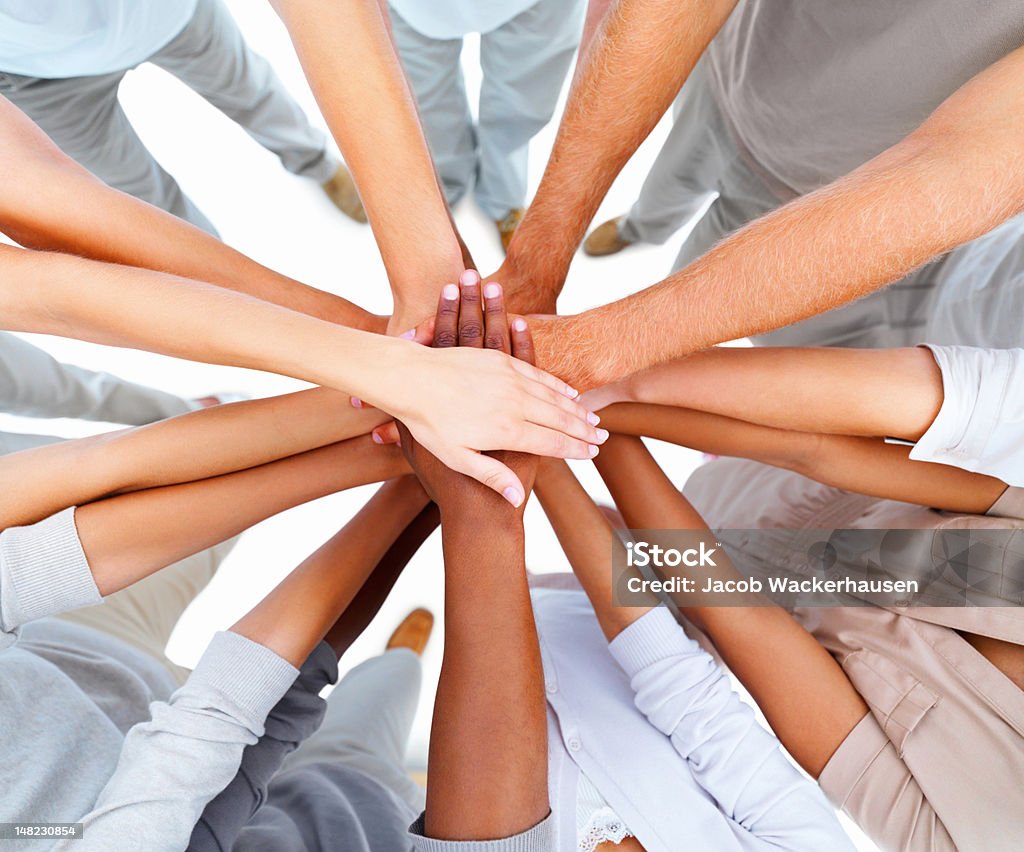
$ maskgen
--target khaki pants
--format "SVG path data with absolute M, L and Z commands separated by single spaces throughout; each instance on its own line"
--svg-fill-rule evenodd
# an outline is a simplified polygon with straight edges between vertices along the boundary
M 178 621 L 188 606 L 208 584 L 238 539 L 233 539 L 180 561 L 106 598 L 98 605 L 61 614 L 57 618 L 96 629 L 123 641 L 129 645 L 152 656 L 167 668 L 179 684 L 184 683 L 190 671 L 173 663 L 166 655 L 166 645 Z

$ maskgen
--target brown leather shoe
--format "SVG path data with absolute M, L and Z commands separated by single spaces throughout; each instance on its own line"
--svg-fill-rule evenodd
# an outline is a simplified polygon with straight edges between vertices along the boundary
M 524 208 L 512 208 L 503 219 L 495 220 L 503 248 L 507 252 L 511 240 L 525 213 Z
M 386 645 L 387 650 L 398 648 L 408 648 L 418 655 L 422 655 L 431 634 L 434 622 L 434 614 L 423 608 L 417 608 L 408 614 L 393 632 Z
M 334 205 L 350 218 L 357 222 L 365 224 L 368 220 L 353 180 L 345 165 L 340 165 L 333 177 L 322 186 L 324 190 Z
M 633 243 L 622 238 L 619 229 L 620 223 L 624 217 L 620 216 L 607 221 L 596 228 L 590 233 L 583 244 L 584 252 L 590 256 L 597 257 L 610 255 L 619 252 Z

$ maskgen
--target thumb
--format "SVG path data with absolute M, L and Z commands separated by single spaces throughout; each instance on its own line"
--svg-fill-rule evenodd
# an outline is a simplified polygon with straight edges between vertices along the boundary
M 459 456 L 456 464 L 450 465 L 456 470 L 475 479 L 484 485 L 498 493 L 515 507 L 520 507 L 525 497 L 525 490 L 521 482 L 514 472 L 504 464 L 489 456 L 466 449 L 464 454 Z

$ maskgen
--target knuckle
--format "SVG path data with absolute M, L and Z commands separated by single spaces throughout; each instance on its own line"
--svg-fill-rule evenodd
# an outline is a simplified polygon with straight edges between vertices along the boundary
M 477 338 L 481 337 L 483 333 L 483 329 L 482 325 L 479 321 L 472 319 L 462 323 L 460 330 L 461 337 L 466 338 Z
M 485 341 L 485 346 L 490 349 L 501 350 L 504 348 L 504 337 L 500 332 L 490 331 L 486 334 Z
M 434 341 L 435 347 L 443 348 L 456 346 L 458 342 L 458 335 L 453 329 L 439 329 L 434 336 Z

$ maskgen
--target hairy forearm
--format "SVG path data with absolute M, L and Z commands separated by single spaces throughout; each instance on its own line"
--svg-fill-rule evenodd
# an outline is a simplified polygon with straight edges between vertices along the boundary
M 185 221 L 105 185 L 59 150 L 31 121 L 11 104 L 0 97 L 0 180 L 5 190 L 0 201 L 0 230 L 27 248 L 61 252 L 103 261 L 146 268 L 212 283 L 336 323 L 374 331 L 383 331 L 385 318 L 375 316 L 342 298 L 306 285 L 266 268 Z
M 298 668 L 356 598 L 376 566 L 425 506 L 426 498 L 418 483 L 409 476 L 385 483 L 348 524 L 295 569 L 259 604 L 230 629 L 269 648 Z
M 450 840 L 489 839 L 511 836 L 538 824 L 548 814 L 546 720 L 542 666 L 525 573 L 522 518 L 507 507 L 497 507 L 498 513 L 442 504 L 442 524 L 445 559 L 445 651 L 435 705 L 429 756 L 431 779 L 427 794 L 426 835 Z
M 534 326 L 540 365 L 578 385 L 592 387 L 721 342 L 773 330 L 849 302 L 877 290 L 938 255 L 979 236 L 1024 208 L 1024 149 L 1016 123 L 1024 101 L 1020 79 L 1024 77 L 1024 51 L 1015 52 L 956 92 L 912 135 L 848 175 L 749 224 L 683 270 L 647 290 L 578 316 Z
M 108 595 L 176 561 L 239 534 L 256 523 L 283 510 L 344 489 L 396 476 L 408 470 L 395 448 L 377 446 L 364 436 L 242 471 L 213 478 L 122 495 L 81 506 L 74 515 L 78 531 L 96 583 L 102 594 Z
M 584 66 L 578 71 L 549 163 L 535 198 L 510 247 L 507 264 L 540 291 L 556 295 L 584 231 L 617 174 L 664 113 L 706 47 L 735 4 L 734 0 L 621 0 L 608 11 L 584 58 Z
M 462 255 L 416 112 L 415 102 L 387 31 L 385 17 L 375 0 L 341 3 L 318 0 L 271 0 L 288 29 L 319 106 L 351 170 L 376 239 L 395 294 L 396 310 L 418 321 L 431 314 L 437 289 L 443 283 L 456 281 L 463 270 Z

